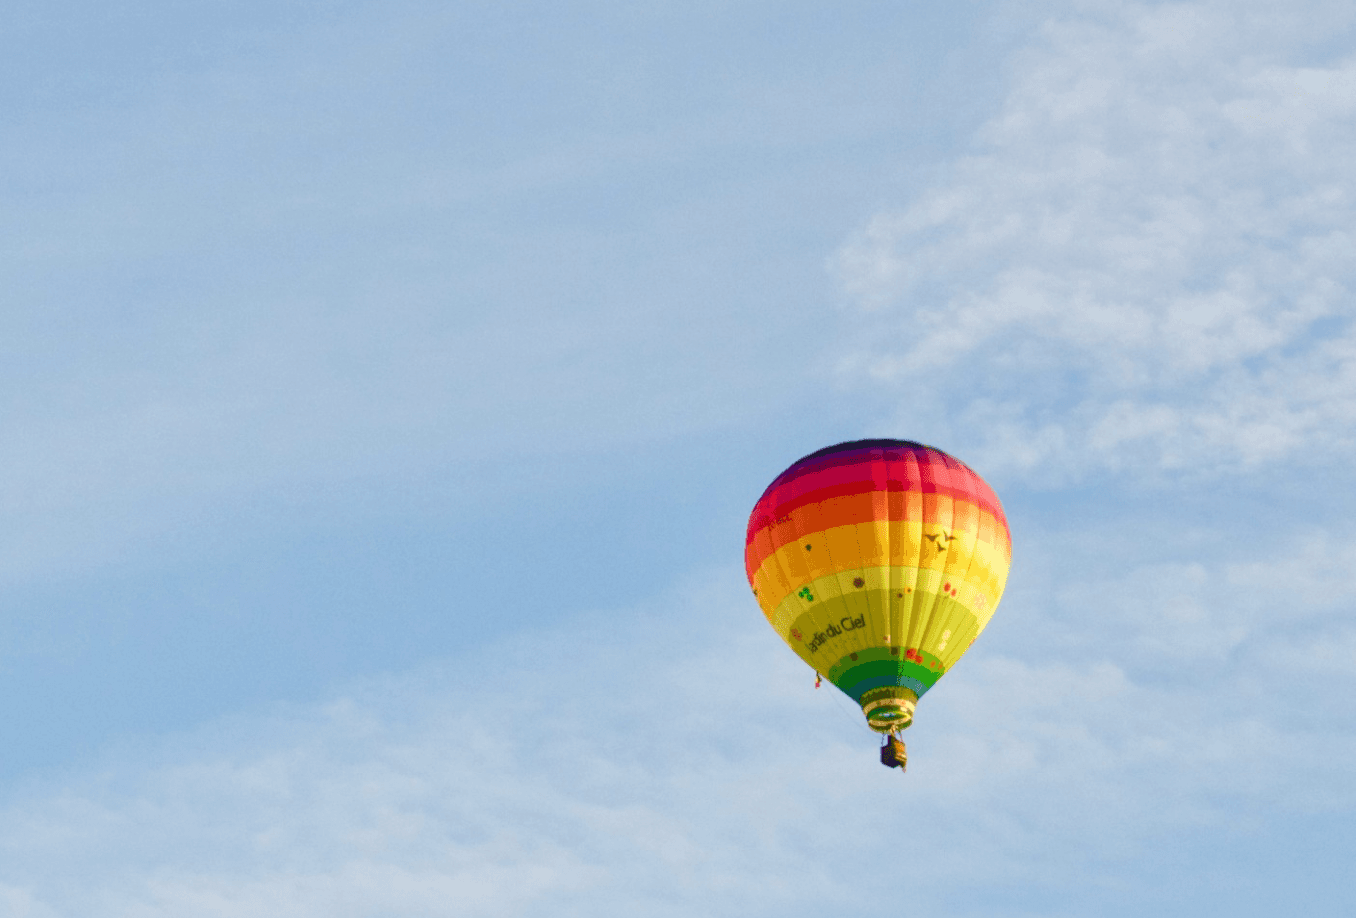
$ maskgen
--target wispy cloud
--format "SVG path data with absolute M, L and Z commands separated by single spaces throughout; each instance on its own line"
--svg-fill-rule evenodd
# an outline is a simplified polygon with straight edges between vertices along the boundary
M 1251 467 L 1314 451 L 1327 455 L 1352 445 L 1356 406 L 1356 332 L 1352 328 L 1356 201 L 1348 165 L 1356 154 L 1356 59 L 1331 56 L 1332 37 L 1351 27 L 1351 12 L 1335 5 L 1088 3 L 1045 24 L 1035 45 L 1013 58 L 1011 91 L 949 180 L 906 206 L 874 217 L 835 257 L 836 268 L 865 329 L 841 369 L 850 376 L 927 392 L 953 419 L 950 435 L 987 448 L 994 464 L 1068 472 L 1099 467 Z M 920 398 L 904 409 L 910 418 L 927 415 Z
M 388 912 L 501 916 L 549 907 L 553 914 L 820 914 L 835 903 L 865 909 L 878 895 L 869 878 L 894 868 L 902 844 L 917 875 L 956 889 L 940 913 L 963 914 L 1008 884 L 1091 893 L 1185 833 L 1244 838 L 1289 813 L 1353 806 L 1354 793 L 1341 765 L 1356 754 L 1349 732 L 1298 717 L 1311 692 L 1336 693 L 1356 678 L 1352 633 L 1328 609 L 1303 619 L 1342 631 L 1321 667 L 1307 667 L 1308 689 L 1255 678 L 1274 664 L 1293 676 L 1312 658 L 1277 587 L 1258 590 L 1248 563 L 1141 567 L 1130 574 L 1146 603 L 1114 602 L 1092 615 L 1085 598 L 1126 592 L 1116 581 L 1037 575 L 1002 610 L 1012 626 L 983 641 L 922 705 L 905 778 L 875 763 L 875 741 L 843 698 L 810 688 L 810 675 L 762 624 L 732 571 L 706 572 L 656 606 L 605 611 L 550 632 L 524 633 L 484 654 L 407 678 L 367 683 L 324 705 L 214 724 L 154 752 L 126 752 L 97 769 L 51 781 L 7 805 L 0 835 L 8 906 L 17 915 L 357 916 Z M 1282 563 L 1329 572 L 1318 589 L 1341 600 L 1356 590 L 1348 569 L 1331 562 L 1356 548 L 1315 545 Z M 1184 624 L 1201 633 L 1164 656 L 1159 640 Z

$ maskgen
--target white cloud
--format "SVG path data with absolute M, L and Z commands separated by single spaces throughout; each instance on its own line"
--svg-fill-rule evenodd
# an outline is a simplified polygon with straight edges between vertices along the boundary
M 913 392 L 925 385 L 930 399 L 909 398 L 900 418 L 969 444 L 999 467 L 1071 471 L 1092 466 L 1253 467 L 1307 451 L 1328 452 L 1350 446 L 1356 411 L 1356 330 L 1352 329 L 1356 202 L 1348 165 L 1356 156 L 1356 59 L 1327 51 L 1354 19 L 1350 10 L 1335 4 L 1088 3 L 1042 27 L 1038 42 L 1012 59 L 1012 84 L 1000 112 L 983 127 L 974 153 L 956 164 L 948 180 L 899 211 L 876 215 L 838 254 L 834 263 L 848 294 L 863 311 L 861 336 L 841 365 L 848 376 Z
M 58 917 L 448 915 L 806 915 L 869 908 L 880 892 L 872 879 L 893 870 L 905 849 L 914 875 L 953 892 L 935 906 L 939 914 L 969 914 L 997 888 L 1095 890 L 1133 873 L 1151 850 L 1194 831 L 1221 838 L 1266 829 L 1288 813 L 1356 806 L 1345 764 L 1356 751 L 1349 730 L 1297 717 L 1309 694 L 1286 682 L 1255 685 L 1259 654 L 1239 651 L 1294 633 L 1295 611 L 1278 602 L 1287 585 L 1255 591 L 1253 562 L 1147 565 L 1131 573 L 1139 596 L 1089 610 L 1088 598 L 1129 592 L 1094 572 L 1079 580 L 1082 556 L 1032 576 L 1000 613 L 1005 620 L 922 705 L 904 778 L 875 763 L 875 741 L 845 700 L 810 687 L 811 677 L 763 625 L 732 571 L 707 572 L 655 608 L 615 610 L 544 633 L 524 634 L 460 665 L 367 684 L 324 706 L 214 724 L 158 750 L 126 751 L 97 768 L 31 789 L 0 813 L 0 901 L 15 915 Z M 1342 563 L 1353 546 L 1315 543 L 1282 560 L 1280 567 L 1322 571 L 1322 602 L 1300 620 L 1341 630 L 1356 583 Z M 1356 677 L 1350 628 L 1310 672 L 1317 692 L 1336 695 Z M 1186 622 L 1191 637 L 1164 655 L 1165 629 Z M 1281 665 L 1291 671 L 1308 646 L 1298 639 Z

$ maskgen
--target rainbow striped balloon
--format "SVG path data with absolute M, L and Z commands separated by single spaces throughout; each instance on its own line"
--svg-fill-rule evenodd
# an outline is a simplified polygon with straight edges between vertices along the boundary
M 752 589 L 773 628 L 807 664 L 860 704 L 872 729 L 891 734 L 911 724 L 916 702 L 960 658 L 989 621 L 1002 595 L 1011 559 L 1010 533 L 1000 502 L 990 487 L 964 463 L 937 449 L 909 441 L 882 439 L 841 443 L 806 456 L 774 479 L 751 513 L 746 540 L 746 571 Z

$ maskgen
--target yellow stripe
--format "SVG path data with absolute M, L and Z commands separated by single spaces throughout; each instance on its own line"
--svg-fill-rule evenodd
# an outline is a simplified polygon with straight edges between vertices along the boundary
M 992 614 L 996 601 L 986 601 L 985 608 L 976 609 L 972 599 L 992 583 L 987 578 L 982 585 L 970 580 L 959 584 L 956 598 L 941 592 L 946 579 L 942 571 L 914 568 L 874 567 L 855 572 L 844 583 L 844 575 L 828 574 L 805 584 L 814 600 L 793 593 L 767 615 L 778 635 L 808 663 L 823 672 L 845 654 L 882 646 L 916 647 L 938 656 L 948 668 L 961 657 Z M 816 632 L 828 632 L 830 624 L 843 632 L 812 652 L 805 648 Z M 861 626 L 844 629 L 843 618 L 863 619 Z M 850 581 L 860 576 L 864 585 L 858 589 Z M 793 627 L 801 632 L 799 640 L 791 634 Z
M 936 552 L 935 542 L 924 538 L 926 534 L 939 535 L 941 527 L 903 521 L 860 523 L 822 531 L 786 545 L 765 559 L 753 578 L 761 607 L 770 615 L 794 592 L 828 574 L 855 572 L 873 567 L 925 568 L 959 580 L 969 573 L 968 582 L 977 593 L 987 595 L 990 616 L 1005 582 L 1009 563 L 1002 546 L 977 539 L 975 533 L 957 532 L 946 552 Z

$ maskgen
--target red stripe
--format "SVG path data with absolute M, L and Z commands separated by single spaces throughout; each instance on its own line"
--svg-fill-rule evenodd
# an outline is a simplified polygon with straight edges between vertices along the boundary
M 832 455 L 800 467 L 794 467 L 779 477 L 764 493 L 758 504 L 768 500 L 780 502 L 787 498 L 776 495 L 796 494 L 831 483 L 850 481 L 875 481 L 882 477 L 913 484 L 934 483 L 948 483 L 955 487 L 964 487 L 960 482 L 980 481 L 974 472 L 953 458 L 937 451 L 897 450 L 888 451 L 873 449 Z
M 769 487 L 769 491 L 790 479 L 805 474 L 813 474 L 827 469 L 878 462 L 892 462 L 901 461 L 905 456 L 923 457 L 926 462 L 933 456 L 944 455 L 940 451 L 924 448 L 899 447 L 895 448 L 869 447 L 850 451 L 838 452 L 793 465 L 776 478 Z
M 940 494 L 975 504 L 987 510 L 1006 527 L 1006 521 L 1000 504 L 991 488 L 969 469 L 959 463 L 949 468 L 939 463 L 902 463 L 895 465 L 878 462 L 860 462 L 849 469 L 829 469 L 815 475 L 807 475 L 765 494 L 753 510 L 746 535 L 746 543 L 751 542 L 756 533 L 797 509 L 823 500 L 878 491 Z M 875 473 L 869 477 L 862 472 Z

